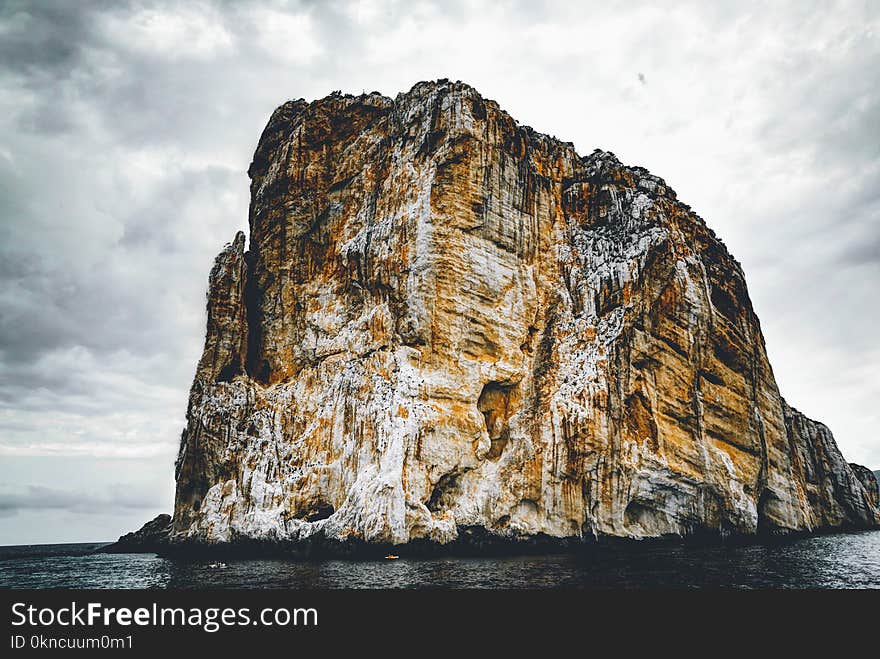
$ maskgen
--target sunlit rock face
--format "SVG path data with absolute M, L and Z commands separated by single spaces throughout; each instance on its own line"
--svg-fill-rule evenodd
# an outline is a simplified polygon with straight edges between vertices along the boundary
M 870 526 L 880 521 L 875 501 L 841 455 L 827 429 L 788 407 L 779 394 L 740 266 L 704 222 L 660 179 L 601 150 L 582 157 L 568 144 L 522 126 L 466 84 L 422 83 L 393 100 L 376 94 L 288 102 L 274 111 L 251 163 L 250 250 L 242 233 L 218 256 L 210 277 L 206 347 L 195 376 L 177 466 L 174 540 L 214 543 L 246 539 L 293 541 L 314 537 L 400 543 L 419 538 L 448 544 L 467 526 L 506 538 L 689 535 L 704 531 L 723 534 Z

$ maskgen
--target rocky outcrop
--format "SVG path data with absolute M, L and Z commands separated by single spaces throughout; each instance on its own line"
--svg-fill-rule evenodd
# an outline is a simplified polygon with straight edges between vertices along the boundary
M 394 100 L 375 93 L 286 103 L 273 112 L 251 163 L 250 251 L 241 233 L 218 257 L 210 276 L 206 347 L 194 379 L 178 462 L 173 542 L 224 543 L 243 539 L 294 542 L 317 538 L 393 543 L 455 541 L 463 528 L 500 538 L 550 537 L 575 539 L 800 531 L 877 525 L 877 505 L 839 452 L 829 431 L 790 408 L 779 395 L 741 267 L 707 225 L 659 178 L 599 150 L 581 158 L 569 144 L 524 127 L 465 83 L 420 83 Z
M 152 520 L 143 525 L 139 530 L 123 535 L 116 542 L 99 549 L 97 553 L 146 553 L 161 552 L 167 547 L 172 526 L 172 517 L 167 514 L 160 514 Z
M 851 462 L 849 465 L 854 474 L 859 480 L 868 496 L 868 503 L 875 508 L 880 507 L 880 486 L 876 474 L 866 467 Z

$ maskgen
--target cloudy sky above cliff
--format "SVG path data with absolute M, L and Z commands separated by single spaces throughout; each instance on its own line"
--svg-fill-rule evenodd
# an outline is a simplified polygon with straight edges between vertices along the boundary
M 247 167 L 257 139 L 273 107 L 290 98 L 314 99 L 337 89 L 354 93 L 376 90 L 392 97 L 422 79 L 448 78 L 466 80 L 525 124 L 574 142 L 582 154 L 600 146 L 663 177 L 715 229 L 743 265 L 781 390 L 791 404 L 830 426 L 847 458 L 880 469 L 880 347 L 876 340 L 880 309 L 880 4 L 873 2 L 721 2 L 717 3 L 557 2 L 104 2 L 0 2 L 0 381 L 0 543 L 109 540 L 172 507 L 173 463 L 184 418 L 188 387 L 202 346 L 206 276 L 217 251 L 247 224 Z

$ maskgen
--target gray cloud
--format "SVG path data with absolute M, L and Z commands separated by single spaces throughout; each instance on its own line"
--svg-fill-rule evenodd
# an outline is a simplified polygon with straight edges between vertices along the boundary
M 95 11 L 113 6 L 112 2 L 100 2 L 88 1 L 72 3 L 44 1 L 32 2 L 25 0 L 13 0 L 0 7 L 0 18 L 4 25 L 4 38 L 0 44 L 0 56 L 6 67 L 36 81 L 48 74 L 62 75 L 69 69 L 69 64 L 93 38 L 92 17 Z
M 163 512 L 170 512 L 170 501 L 173 484 L 173 459 L 163 456 L 128 458 L 95 457 L 94 452 L 72 455 L 68 452 L 59 455 L 3 456 L 3 481 L 0 487 L 0 545 L 45 542 L 84 542 L 116 539 L 122 533 L 138 528 L 147 520 Z
M 0 491 L 0 517 L 35 510 L 39 511 L 58 510 L 86 514 L 101 514 L 122 509 L 152 509 L 163 504 L 155 491 L 134 492 L 128 485 L 116 484 L 109 487 L 107 491 L 98 495 L 42 486 L 28 485 L 23 490 L 13 491 Z
M 875 300 L 880 279 L 880 128 L 880 8 L 868 3 L 656 3 L 478 2 L 199 2 L 85 0 L 81 2 L 4 2 L 0 10 L 0 309 L 0 482 L 10 478 L 9 456 L 90 456 L 97 462 L 125 457 L 164 464 L 151 479 L 168 478 L 185 410 L 186 393 L 202 343 L 205 283 L 213 256 L 247 222 L 247 168 L 254 145 L 272 109 L 288 98 L 317 98 L 335 89 L 396 94 L 421 79 L 446 77 L 468 81 L 522 122 L 575 143 L 583 154 L 601 146 L 664 177 L 713 227 L 743 264 L 781 389 L 791 403 L 829 424 L 849 458 L 880 467 L 880 443 L 876 438 L 880 356 L 874 337 L 880 316 Z M 65 491 L 67 475 L 59 471 L 58 482 L 39 484 Z

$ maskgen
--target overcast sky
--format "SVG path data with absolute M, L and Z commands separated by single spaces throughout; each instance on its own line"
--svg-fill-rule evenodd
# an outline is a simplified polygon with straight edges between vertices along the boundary
M 422 79 L 461 79 L 537 130 L 574 142 L 582 155 L 599 146 L 662 177 L 712 226 L 743 265 L 781 391 L 792 405 L 830 426 L 847 458 L 880 469 L 880 346 L 877 341 L 880 268 L 880 2 L 595 2 L 304 2 L 276 3 L 80 2 L 0 2 L 0 511 L 0 544 L 109 540 L 172 508 L 174 459 L 184 420 L 187 392 L 203 342 L 206 278 L 216 252 L 247 224 L 248 163 L 270 111 L 287 99 L 377 90 L 392 97 Z

